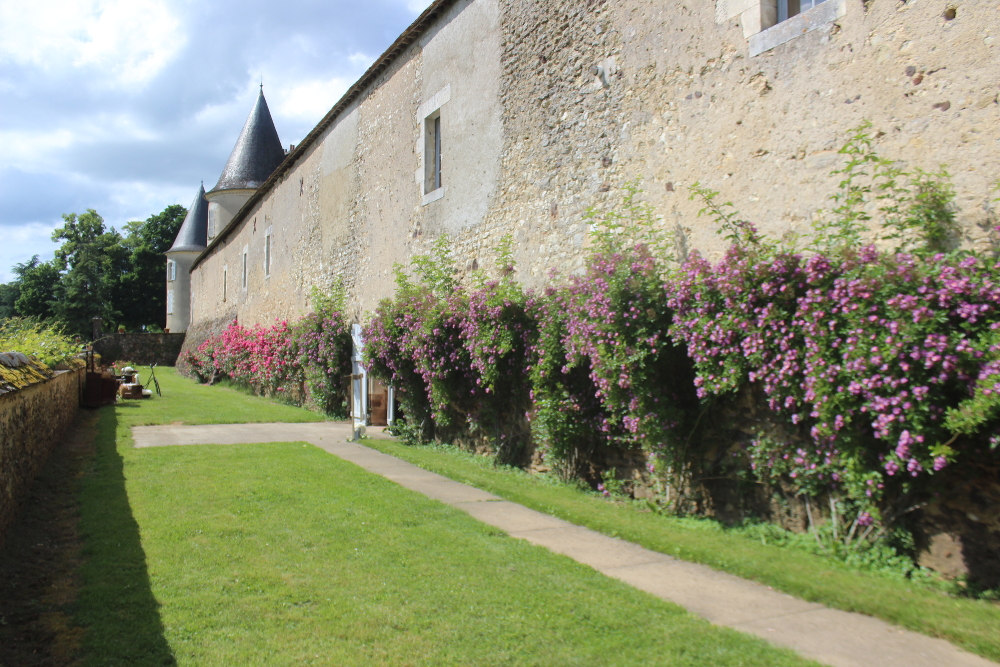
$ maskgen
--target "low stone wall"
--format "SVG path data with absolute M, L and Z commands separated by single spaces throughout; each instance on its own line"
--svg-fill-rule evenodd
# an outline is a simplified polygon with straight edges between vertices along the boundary
M 0 394 L 0 545 L 3 541 L 7 528 L 15 516 L 19 504 L 58 441 L 63 436 L 78 411 L 80 388 L 84 380 L 83 363 L 74 363 L 75 369 L 52 372 L 39 364 L 31 364 L 30 369 L 18 374 L 30 379 L 21 386 L 4 385 L 11 389 Z
M 108 334 L 94 344 L 94 348 L 101 356 L 104 363 L 108 364 L 118 361 L 126 361 L 141 365 L 174 366 L 185 340 L 186 333 L 137 333 L 127 334 Z

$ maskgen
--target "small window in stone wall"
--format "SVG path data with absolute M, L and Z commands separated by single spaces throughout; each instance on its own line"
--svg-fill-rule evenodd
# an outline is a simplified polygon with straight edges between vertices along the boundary
M 269 277 L 271 273 L 271 255 L 272 249 L 273 227 L 269 226 L 265 232 L 264 247 L 264 272 L 265 278 Z
M 826 29 L 847 14 L 848 0 L 716 0 L 716 22 L 723 23 L 737 20 L 748 43 L 749 56 L 753 57 L 815 30 Z
M 425 178 L 424 195 L 429 194 L 442 187 L 442 138 L 440 109 L 425 119 Z
M 228 267 L 224 265 L 222 276 L 222 301 L 225 302 L 227 301 L 228 271 Z
M 172 315 L 174 311 L 174 293 L 172 290 L 167 292 L 167 314 Z
M 215 206 L 210 204 L 208 210 L 208 214 L 207 235 L 209 239 L 215 238 L 216 232 L 216 211 Z
M 242 277 L 241 281 L 242 289 L 245 290 L 247 289 L 248 281 L 248 247 L 245 246 L 243 250 L 242 257 Z
M 417 149 L 420 154 L 420 165 L 415 175 L 421 191 L 423 205 L 442 199 L 445 193 L 443 165 L 444 158 L 445 124 L 443 118 L 443 107 L 450 101 L 451 89 L 449 83 L 419 107 L 417 111 L 420 133 L 417 138 Z
M 176 266 L 174 261 L 168 259 L 167 264 L 167 281 L 170 282 L 176 280 Z
M 778 0 L 777 15 L 777 21 L 782 22 L 802 12 L 809 10 L 825 1 L 826 0 Z

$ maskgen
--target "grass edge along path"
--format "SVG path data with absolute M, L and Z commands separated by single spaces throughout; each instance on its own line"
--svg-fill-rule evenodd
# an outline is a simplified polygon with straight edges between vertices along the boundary
M 674 665 L 813 666 L 818 664 L 751 635 L 713 625 L 684 610 L 539 547 L 512 538 L 451 508 L 303 443 L 132 448 L 128 422 L 109 409 L 102 416 L 97 442 L 98 460 L 86 484 L 87 562 L 76 616 L 86 621 L 84 665 L 385 665 L 578 665 L 670 664 Z
M 100 409 L 93 455 L 81 480 L 81 537 L 83 541 L 80 594 L 73 608 L 73 619 L 84 628 L 81 666 L 266 664 L 411 665 L 604 665 L 665 664 L 690 667 L 712 664 L 754 667 L 818 665 L 789 651 L 735 630 L 714 626 L 682 609 L 546 550 L 512 538 L 455 510 L 303 443 L 133 448 L 131 426 L 191 420 L 186 389 L 178 384 L 161 398 Z M 274 411 L 264 400 L 231 392 L 232 406 L 215 403 L 216 413 L 194 417 L 207 423 L 229 422 L 234 412 L 256 421 L 276 421 Z M 340 575 L 340 565 L 364 576 L 360 585 L 330 604 L 315 584 Z M 377 575 L 399 562 L 419 562 L 420 567 L 388 582 Z M 302 558 L 334 563 L 326 577 L 308 573 Z M 382 569 L 351 560 L 359 551 L 383 557 Z M 449 525 L 462 543 L 450 550 L 440 536 Z M 446 564 L 459 573 L 442 584 L 434 572 Z M 383 544 L 387 524 L 394 524 L 396 551 Z M 481 604 L 452 607 L 453 600 L 469 601 L 472 594 Z M 368 613 L 357 613 L 357 598 L 367 598 Z M 341 625 L 311 623 L 318 614 Z M 411 593 L 413 587 L 426 589 L 423 598 Z M 398 549 L 408 550 L 410 558 L 399 558 Z M 450 624 L 437 618 L 451 611 Z M 340 592 L 341 581 L 325 590 Z M 319 527 L 304 531 L 301 522 Z M 383 524 L 377 532 L 370 517 Z
M 484 457 L 475 457 L 451 447 L 413 447 L 390 441 L 367 439 L 363 444 L 445 476 L 556 517 L 685 561 L 703 564 L 718 570 L 761 583 L 802 599 L 846 611 L 866 614 L 914 631 L 948 640 L 957 646 L 988 659 L 1000 662 L 1000 606 L 987 602 L 952 597 L 916 585 L 854 570 L 839 562 L 787 548 L 762 544 L 746 537 L 680 525 L 666 517 L 618 505 L 566 485 L 551 484 L 523 472 L 491 467 Z

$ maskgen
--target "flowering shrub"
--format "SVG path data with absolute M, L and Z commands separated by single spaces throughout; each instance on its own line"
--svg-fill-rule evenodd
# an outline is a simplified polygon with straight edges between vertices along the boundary
M 351 373 L 351 360 L 352 344 L 348 323 L 344 315 L 346 294 L 339 282 L 328 296 L 314 288 L 310 297 L 313 311 L 291 326 L 286 357 L 294 360 L 305 386 L 305 403 L 311 407 L 326 414 L 345 418 L 349 413 L 343 377 Z
M 674 254 L 671 239 L 656 231 L 652 207 L 637 200 L 638 182 L 626 183 L 623 204 L 608 212 L 589 211 L 595 248 L 583 276 L 574 276 L 563 289 L 551 290 L 533 303 L 540 334 L 534 349 L 538 359 L 533 375 L 538 447 L 558 462 L 573 465 L 575 459 L 600 447 L 644 450 L 650 459 L 650 471 L 683 476 L 686 471 L 685 438 L 679 434 L 698 406 L 691 389 L 692 373 L 683 351 L 666 336 L 672 317 L 662 285 L 666 266 Z
M 581 358 L 571 365 L 567 360 L 568 320 L 570 296 L 567 290 L 550 287 L 541 295 L 528 298 L 527 311 L 537 322 L 537 333 L 530 349 L 531 358 L 530 373 L 532 410 L 531 415 L 531 432 L 542 461 L 554 465 L 567 476 L 576 475 L 580 466 L 590 460 L 594 451 L 607 442 L 608 415 L 592 377 L 588 359 Z
M 719 216 L 712 191 L 699 190 L 723 227 L 735 233 L 732 246 L 716 266 L 695 255 L 669 283 L 670 303 L 676 314 L 670 335 L 686 343 L 697 372 L 695 384 L 702 399 L 730 394 L 750 385 L 761 386 L 771 409 L 808 433 L 805 440 L 782 441 L 760 436 L 748 450 L 753 468 L 762 479 L 790 478 L 795 486 L 811 496 L 826 491 L 845 496 L 857 512 L 853 528 L 896 519 L 930 476 L 980 448 L 996 427 L 1000 373 L 996 330 L 1000 325 L 1000 265 L 977 256 L 939 252 L 952 225 L 946 199 L 950 190 L 920 171 L 914 178 L 915 197 L 901 186 L 864 188 L 854 174 L 844 181 L 855 191 L 839 197 L 840 224 L 826 225 L 814 246 L 822 249 L 808 256 L 752 236 L 752 227 L 734 228 L 732 215 Z M 890 234 L 882 239 L 899 241 L 893 250 L 861 245 L 859 223 L 870 219 L 856 213 L 872 202 L 863 195 L 875 192 Z M 869 159 L 878 178 L 907 176 L 884 161 Z
M 730 246 L 715 265 L 694 253 L 678 266 L 674 238 L 659 231 L 652 208 L 638 200 L 638 183 L 626 184 L 624 202 L 608 212 L 589 211 L 594 249 L 584 273 L 539 293 L 525 293 L 515 280 L 509 238 L 498 249 L 498 276 L 474 275 L 470 285 L 459 284 L 446 237 L 440 237 L 429 255 L 415 257 L 410 278 L 398 266 L 396 296 L 382 301 L 364 329 L 368 372 L 395 388 L 405 419 L 402 433 L 411 440 L 476 438 L 516 461 L 529 433 L 544 462 L 570 475 L 586 473 L 609 495 L 622 489 L 609 464 L 594 462 L 609 451 L 645 453 L 648 474 L 682 493 L 703 481 L 696 477 L 731 452 L 704 440 L 702 417 L 735 397 L 763 396 L 773 429 L 762 428 L 737 463 L 757 479 L 808 497 L 826 495 L 831 502 L 832 535 L 846 545 L 883 534 L 930 489 L 936 474 L 956 463 L 997 456 L 1000 429 L 1000 263 L 956 250 L 952 191 L 944 173 L 907 172 L 876 154 L 864 125 L 842 150 L 846 160 L 833 211 L 819 222 L 806 251 L 768 240 L 707 189 L 693 186 Z M 235 326 L 203 344 L 190 360 L 200 374 L 220 373 L 271 392 L 303 380 L 331 411 L 339 377 L 349 365 L 349 344 L 341 302 L 294 325 L 248 330 Z M 839 513 L 848 515 L 852 526 L 838 533 Z
M 314 289 L 312 296 L 314 311 L 291 326 L 283 320 L 270 327 L 245 328 L 235 321 L 224 331 L 203 341 L 195 351 L 187 353 L 186 361 L 198 379 L 206 383 L 225 378 L 258 394 L 283 397 L 292 402 L 308 405 L 325 413 L 340 416 L 346 415 L 346 398 L 341 378 L 350 373 L 351 340 L 343 313 L 343 291 L 338 287 L 332 296 L 325 296 Z
M 431 255 L 414 257 L 413 268 L 418 280 L 414 283 L 397 267 L 397 293 L 394 299 L 382 301 L 365 330 L 367 368 L 374 376 L 395 387 L 408 425 L 407 435 L 418 440 L 440 437 L 447 431 L 460 437 L 464 432 L 490 439 L 498 453 L 521 449 L 509 444 L 525 434 L 516 424 L 518 416 L 528 408 L 528 390 L 525 377 L 526 348 L 532 325 L 525 313 L 525 296 L 514 279 L 508 239 L 498 249 L 499 280 L 488 280 L 480 273 L 472 290 L 458 286 L 446 236 L 441 236 L 435 244 Z

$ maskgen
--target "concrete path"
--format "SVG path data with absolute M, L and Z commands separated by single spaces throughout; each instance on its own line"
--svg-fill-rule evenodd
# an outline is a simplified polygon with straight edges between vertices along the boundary
M 549 516 L 347 440 L 352 435 L 347 423 L 312 423 L 308 424 L 268 424 L 134 427 L 133 431 L 136 447 L 195 444 L 227 444 L 305 441 L 376 474 L 468 513 L 474 518 L 570 558 L 663 599 L 678 604 L 716 624 L 751 633 L 832 667 L 998 667 L 995 663 L 960 650 L 945 641 L 904 630 L 868 616 L 826 608 L 698 564 L 689 563 Z M 379 430 L 368 429 L 370 437 L 392 439 Z

